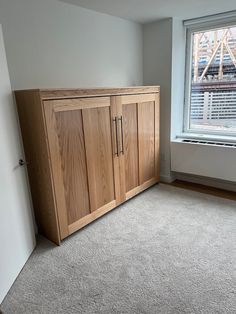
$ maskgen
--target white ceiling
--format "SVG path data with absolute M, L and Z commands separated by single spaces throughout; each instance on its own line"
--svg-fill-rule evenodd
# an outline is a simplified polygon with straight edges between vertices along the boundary
M 236 10 L 236 0 L 60 0 L 65 2 L 75 4 L 82 7 L 104 13 L 120 17 L 142 23 L 145 23 L 169 17 L 175 17 L 183 19 L 188 19 L 234 10 Z

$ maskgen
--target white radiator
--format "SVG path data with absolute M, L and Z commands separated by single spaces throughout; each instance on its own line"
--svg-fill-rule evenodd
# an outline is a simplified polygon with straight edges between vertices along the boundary
M 195 140 L 185 139 L 176 139 L 171 142 L 171 170 L 177 172 L 196 175 L 201 176 L 229 181 L 236 182 L 236 143 L 224 143 L 220 142 Z

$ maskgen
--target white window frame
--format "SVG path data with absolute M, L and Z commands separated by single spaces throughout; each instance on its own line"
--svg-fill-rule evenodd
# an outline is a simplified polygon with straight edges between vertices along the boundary
M 219 131 L 202 130 L 198 129 L 199 130 L 190 129 L 190 117 L 191 95 L 191 91 L 192 69 L 192 41 L 193 37 L 192 34 L 196 32 L 209 31 L 218 28 L 222 28 L 230 26 L 236 26 L 236 11 L 232 11 L 224 14 L 220 14 L 212 16 L 196 19 L 184 21 L 184 25 L 186 32 L 186 52 L 185 75 L 185 93 L 184 106 L 183 133 L 187 135 L 192 134 L 192 137 L 202 135 L 212 135 L 225 137 L 236 138 L 236 132 L 230 132 L 230 133 Z

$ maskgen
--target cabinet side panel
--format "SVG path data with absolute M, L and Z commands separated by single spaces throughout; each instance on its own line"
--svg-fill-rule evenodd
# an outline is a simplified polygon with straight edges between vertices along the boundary
M 51 177 L 51 172 L 48 153 L 46 135 L 44 125 L 44 121 L 40 96 L 38 91 L 23 91 L 15 93 L 19 117 L 25 153 L 26 159 L 28 163 L 28 173 L 31 190 L 34 209 L 39 232 L 55 243 L 59 244 L 60 240 L 57 217 L 54 199 L 54 195 Z

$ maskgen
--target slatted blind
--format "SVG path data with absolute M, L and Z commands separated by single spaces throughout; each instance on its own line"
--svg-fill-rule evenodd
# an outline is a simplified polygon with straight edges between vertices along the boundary
M 210 121 L 211 120 L 236 120 L 236 90 L 219 90 L 221 91 L 203 92 L 199 91 L 195 92 L 192 92 L 191 101 L 191 119 L 196 120 Z

